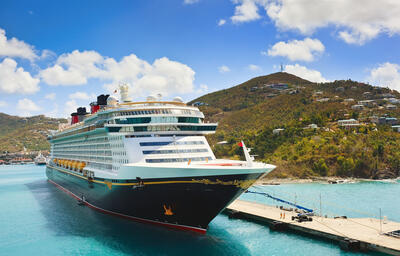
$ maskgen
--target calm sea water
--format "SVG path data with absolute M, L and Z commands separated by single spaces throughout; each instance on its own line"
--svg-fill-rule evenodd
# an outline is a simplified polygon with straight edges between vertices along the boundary
M 78 206 L 75 200 L 46 181 L 45 167 L 26 165 L 24 166 L 0 166 L 0 255 L 172 255 L 364 255 L 340 251 L 337 244 L 293 233 L 271 232 L 268 227 L 242 220 L 231 220 L 226 216 L 221 214 L 213 220 L 206 235 L 199 235 L 188 232 L 178 231 L 156 226 L 137 223 L 97 212 L 87 207 Z M 379 207 L 389 219 L 400 221 L 400 183 L 366 182 L 362 183 L 333 185 L 313 184 L 283 185 L 277 186 L 258 186 L 252 190 L 268 192 L 312 208 L 319 209 L 321 193 L 323 213 L 346 215 L 356 217 L 379 214 Z M 275 205 L 274 202 L 260 196 L 245 194 L 241 198 Z

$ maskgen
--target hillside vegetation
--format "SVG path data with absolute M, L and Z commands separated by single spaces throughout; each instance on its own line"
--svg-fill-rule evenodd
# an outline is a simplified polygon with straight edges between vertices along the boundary
M 48 150 L 50 146 L 46 139 L 47 137 L 48 130 L 54 130 L 58 129 L 58 123 L 67 121 L 64 119 L 59 119 L 49 118 L 42 115 L 24 118 L 15 116 L 11 116 L 0 112 L 0 152 L 16 152 L 24 150 L 25 147 L 27 151 Z
M 383 96 L 389 96 L 395 98 L 400 98 L 400 93 L 386 88 L 374 87 L 370 85 L 349 80 L 319 84 L 310 82 L 290 74 L 282 72 L 255 78 L 234 87 L 205 95 L 191 102 L 201 102 L 208 105 L 200 107 L 207 117 L 206 121 L 220 122 L 216 134 L 210 136 L 209 139 L 218 157 L 243 158 L 241 150 L 237 145 L 238 141 L 243 140 L 253 149 L 251 153 L 257 155 L 256 159 L 277 165 L 276 170 L 271 173 L 269 177 L 294 177 L 333 176 L 373 178 L 394 177 L 399 175 L 400 165 L 400 133 L 394 132 L 390 125 L 376 125 L 370 121 L 372 116 L 387 116 L 399 118 L 400 113 L 398 109 L 386 109 L 388 103 Z M 362 122 L 359 127 L 348 129 L 338 128 L 337 120 L 354 118 Z M 360 110 L 354 110 L 350 107 L 360 101 L 374 99 L 374 105 Z M 288 84 L 288 89 L 272 89 L 269 84 L 282 83 Z M 272 131 L 277 128 L 284 129 L 278 135 Z M 305 129 L 311 124 L 316 124 L 318 128 Z M 227 141 L 227 144 L 216 144 L 221 141 Z

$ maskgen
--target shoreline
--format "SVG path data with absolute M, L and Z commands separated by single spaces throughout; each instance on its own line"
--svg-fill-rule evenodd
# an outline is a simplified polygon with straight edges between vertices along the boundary
M 311 183 L 332 184 L 344 184 L 364 182 L 379 182 L 396 183 L 400 181 L 400 177 L 392 179 L 370 179 L 358 178 L 326 177 L 315 177 L 313 178 L 302 179 L 300 178 L 264 178 L 256 181 L 255 185 L 269 185 L 292 184 L 306 184 Z

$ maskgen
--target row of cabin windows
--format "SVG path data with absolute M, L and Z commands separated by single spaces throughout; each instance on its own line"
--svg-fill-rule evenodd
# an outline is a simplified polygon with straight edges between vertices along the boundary
M 181 114 L 195 115 L 199 115 L 202 113 L 199 111 L 190 110 L 184 109 L 155 109 L 151 110 L 145 110 L 129 111 L 125 111 L 115 112 L 111 114 L 114 116 L 118 116 L 137 115 L 142 115 L 161 114 L 176 114 L 180 115 Z M 105 116 L 108 117 L 111 115 L 109 113 L 109 116 Z
M 53 155 L 62 154 L 66 154 L 81 155 L 98 156 L 111 156 L 112 154 L 110 150 L 101 150 L 97 151 L 87 150 L 67 150 L 69 151 L 63 150 L 55 150 L 54 152 L 53 150 Z
M 118 163 L 123 164 L 128 163 L 128 160 L 126 159 L 114 159 L 114 163 Z
M 170 131 L 214 131 L 216 130 L 216 126 L 204 126 L 206 125 L 198 126 L 184 126 L 168 125 L 166 126 L 137 126 L 115 127 L 108 127 L 108 131 L 111 132 L 151 132 Z
M 193 153 L 208 152 L 208 149 L 180 149 L 178 150 L 147 150 L 143 151 L 143 154 L 165 154 L 188 153 Z
M 80 145 L 65 145 L 61 146 L 55 145 L 53 148 L 53 150 L 74 150 L 78 149 L 95 150 L 104 150 L 109 149 L 111 148 L 110 144 L 89 144 L 87 145 L 83 143 Z
M 112 169 L 112 164 L 109 164 L 95 163 L 92 162 L 88 164 L 88 167 L 90 167 L 98 169 L 108 170 Z
M 133 124 L 154 123 L 201 123 L 201 119 L 197 117 L 171 117 L 166 116 L 162 117 L 148 117 L 128 118 L 124 118 L 112 120 L 109 121 L 109 123 L 114 124 Z
M 157 146 L 174 145 L 202 145 L 205 143 L 202 141 L 166 141 L 162 142 L 140 142 L 140 146 Z
M 94 137 L 89 137 L 76 140 L 71 140 L 54 143 L 54 147 L 55 146 L 69 145 L 73 145 L 85 143 L 95 143 L 108 142 L 108 137 L 106 137 L 100 136 L 102 137 L 96 136 L 97 137 L 92 136 Z
M 161 163 L 178 162 L 188 162 L 189 160 L 192 161 L 204 161 L 213 159 L 210 157 L 195 157 L 193 158 L 172 158 L 154 159 L 146 159 L 146 162 L 149 163 Z

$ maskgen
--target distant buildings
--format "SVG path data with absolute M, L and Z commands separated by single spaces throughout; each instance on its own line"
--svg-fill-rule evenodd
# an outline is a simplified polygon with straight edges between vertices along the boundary
M 344 87 L 338 87 L 334 89 L 336 90 L 334 91 L 340 92 L 344 92 L 345 91 Z
M 354 99 L 352 98 L 348 98 L 343 100 L 345 101 L 343 102 L 354 102 Z
M 320 98 L 322 99 L 318 99 L 315 101 L 320 102 L 327 102 L 331 99 L 329 98 Z
M 349 119 L 345 120 L 338 120 L 338 124 L 340 127 L 347 128 L 356 127 L 360 126 L 360 124 L 357 120 L 353 119 Z

